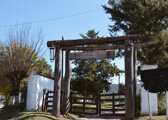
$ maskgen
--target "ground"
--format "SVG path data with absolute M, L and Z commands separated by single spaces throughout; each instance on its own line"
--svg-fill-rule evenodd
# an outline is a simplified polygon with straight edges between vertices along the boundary
M 3 110 L 0 111 L 0 120 L 69 120 L 73 119 L 78 120 L 125 120 L 124 118 L 120 117 L 100 117 L 95 115 L 93 116 L 85 116 L 81 117 L 77 115 L 71 114 L 68 115 L 68 117 L 59 116 L 61 117 L 57 118 L 54 116 L 49 112 L 26 112 L 25 109 L 25 104 L 23 103 L 21 104 L 12 106 L 4 107 Z M 154 116 L 153 115 L 152 120 L 166 120 L 166 116 L 165 115 L 163 116 Z M 136 120 L 149 120 L 149 116 L 145 116 L 147 117 L 140 117 L 133 119 Z M 2 103 L 0 103 L 1 107 L 2 105 Z

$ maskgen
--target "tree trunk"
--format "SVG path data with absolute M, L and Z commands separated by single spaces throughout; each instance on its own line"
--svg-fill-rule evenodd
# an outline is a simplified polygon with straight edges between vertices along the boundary
M 14 104 L 20 103 L 21 99 L 21 93 L 19 96 L 19 92 L 20 84 L 21 80 L 18 80 L 16 85 L 15 82 L 11 82 L 13 83 L 13 91 L 11 96 L 10 99 L 9 103 L 13 105 Z

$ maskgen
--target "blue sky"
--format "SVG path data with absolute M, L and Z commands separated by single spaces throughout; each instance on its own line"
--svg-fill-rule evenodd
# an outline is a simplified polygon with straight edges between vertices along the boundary
M 99 36 L 109 37 L 108 25 L 112 25 L 114 23 L 108 19 L 110 16 L 106 14 L 101 5 L 107 5 L 108 0 L 0 0 L 0 18 L 1 16 L 0 23 L 0 39 L 3 43 L 6 31 L 8 31 L 9 27 L 13 25 L 20 26 L 19 24 L 31 23 L 32 29 L 35 29 L 42 28 L 43 32 L 45 36 L 44 44 L 45 44 L 50 40 L 61 40 L 63 35 L 65 40 L 68 39 L 77 39 L 81 38 L 79 34 L 80 33 L 85 34 L 88 30 L 95 29 L 96 31 L 100 31 Z M 124 69 L 124 60 L 115 59 L 116 64 L 117 64 L 120 69 Z M 54 64 L 49 61 L 49 48 L 48 50 L 45 56 L 44 56 L 51 65 L 54 66 L 52 65 Z M 122 75 L 121 80 L 121 82 L 124 82 L 124 75 Z M 113 83 L 117 83 L 117 78 L 114 78 Z M 45 47 L 47 47 L 46 44 Z

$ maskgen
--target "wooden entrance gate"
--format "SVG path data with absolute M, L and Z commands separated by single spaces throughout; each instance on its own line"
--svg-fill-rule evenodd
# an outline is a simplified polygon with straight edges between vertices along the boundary
M 82 114 L 89 114 L 98 115 L 98 94 L 93 93 L 79 92 L 71 92 L 70 97 L 70 111 L 71 113 Z
M 99 115 L 102 116 L 124 116 L 125 114 L 125 95 L 123 94 L 117 94 L 114 93 L 110 94 L 100 94 L 99 97 Z
M 125 95 L 123 94 L 114 94 L 116 93 L 108 94 L 102 94 L 94 93 L 76 92 L 71 92 L 70 99 L 70 111 L 71 113 L 80 114 L 88 114 L 104 116 L 121 116 L 125 115 Z

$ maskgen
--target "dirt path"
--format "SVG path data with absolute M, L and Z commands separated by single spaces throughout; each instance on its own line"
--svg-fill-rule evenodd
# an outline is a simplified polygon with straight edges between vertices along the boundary
M 78 118 L 75 120 L 120 120 L 124 117 L 118 116 L 102 116 L 94 115 L 90 115 L 92 116 L 87 116 L 82 118 Z

